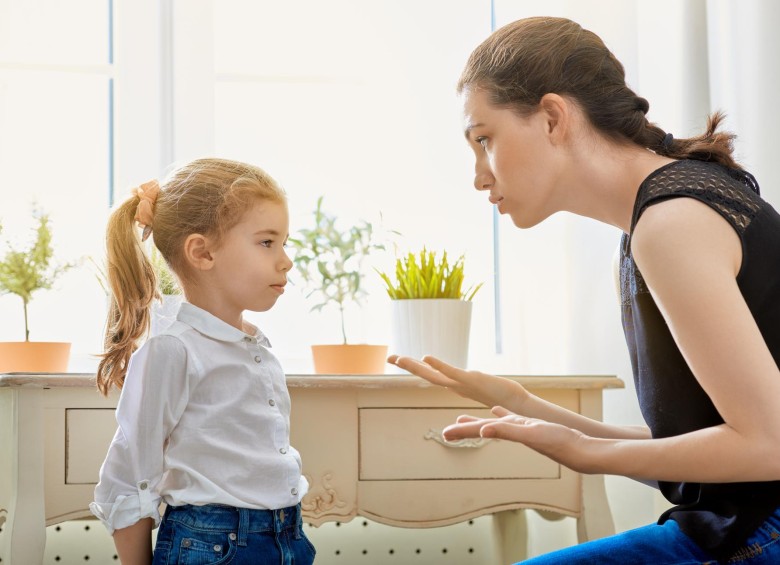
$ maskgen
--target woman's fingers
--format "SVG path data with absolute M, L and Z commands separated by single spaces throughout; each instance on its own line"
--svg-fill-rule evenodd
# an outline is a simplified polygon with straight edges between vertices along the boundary
M 501 406 L 496 406 L 491 409 L 492 413 L 498 417 L 501 418 L 505 416 L 512 415 L 517 415 L 512 412 Z
M 425 379 L 434 384 L 446 387 L 450 386 L 454 383 L 450 379 L 426 363 L 422 361 L 406 356 L 391 355 L 387 359 L 388 363 L 393 364 L 413 374 Z
M 480 430 L 485 424 L 487 420 L 479 418 L 474 418 L 467 421 L 457 423 L 446 427 L 442 432 L 442 434 L 445 440 L 450 441 L 468 438 L 480 438 Z
M 466 372 L 462 369 L 449 364 L 431 355 L 427 355 L 423 357 L 422 361 L 442 373 L 454 378 L 460 373 L 464 373 Z

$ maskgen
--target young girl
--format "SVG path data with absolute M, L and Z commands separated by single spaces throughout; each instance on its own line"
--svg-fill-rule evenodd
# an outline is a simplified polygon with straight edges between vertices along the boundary
M 275 181 L 259 168 L 227 160 L 201 158 L 175 171 L 161 188 L 155 181 L 144 184 L 111 215 L 107 230 L 108 275 L 113 296 L 105 342 L 107 347 L 97 373 L 98 388 L 105 395 L 113 385 L 122 389 L 116 413 L 118 428 L 102 467 L 91 510 L 112 533 L 122 565 L 191 563 L 260 564 L 312 564 L 315 551 L 303 533 L 300 502 L 307 490 L 298 452 L 289 444 L 290 400 L 283 371 L 263 333 L 243 319 L 243 311 L 268 311 L 283 293 L 291 263 L 284 249 L 289 227 L 286 197 Z M 186 299 L 171 327 L 135 349 L 148 330 L 151 304 L 157 293 L 155 275 L 140 242 L 149 236 L 179 280 Z M 152 558 L 151 529 L 159 524 L 160 528 Z M 167 506 L 162 519 L 157 508 L 163 500 Z M 136 221 L 143 229 L 141 239 L 135 227 Z
M 510 380 L 453 367 L 434 358 L 414 359 L 391 357 L 390 361 L 420 376 L 494 408 L 495 419 L 463 417 L 446 431 L 446 438 L 495 437 L 520 442 L 582 473 L 612 473 L 654 482 L 675 506 L 660 517 L 658 523 L 528 560 L 526 564 L 661 565 L 712 563 L 780 564 L 780 290 L 780 215 L 759 196 L 757 181 L 733 160 L 730 134 L 716 132 L 722 116 L 713 115 L 703 136 L 678 140 L 645 118 L 650 104 L 627 87 L 623 67 L 597 36 L 565 18 L 530 18 L 500 28 L 472 53 L 459 82 L 465 110 L 465 133 L 476 155 L 475 188 L 489 193 L 489 201 L 521 228 L 532 227 L 557 211 L 569 211 L 619 227 L 624 232 L 620 268 L 623 320 L 639 401 L 647 427 L 624 427 L 593 421 L 543 401 Z

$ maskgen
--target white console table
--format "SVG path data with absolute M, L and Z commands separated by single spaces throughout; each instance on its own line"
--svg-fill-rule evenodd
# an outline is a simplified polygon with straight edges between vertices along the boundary
M 521 509 L 530 508 L 576 517 L 580 542 L 615 533 L 602 476 L 576 473 L 518 444 L 493 440 L 469 440 L 456 447 L 441 441 L 441 429 L 462 413 L 483 414 L 488 409 L 414 376 L 352 376 L 290 375 L 287 380 L 292 399 L 292 444 L 300 451 L 310 490 L 302 504 L 306 521 L 318 525 L 328 521 L 348 521 L 358 515 L 389 525 L 415 528 L 441 526 L 495 513 L 503 563 L 519 561 L 526 553 Z M 116 428 L 114 412 L 118 396 L 115 392 L 105 399 L 96 391 L 94 375 L 78 374 L 0 374 L 0 528 L 0 557 L 3 565 L 34 565 L 42 562 L 47 525 L 91 515 L 88 510 L 101 463 Z M 517 376 L 512 378 L 545 399 L 595 419 L 602 418 L 602 390 L 623 387 L 621 379 L 608 376 Z

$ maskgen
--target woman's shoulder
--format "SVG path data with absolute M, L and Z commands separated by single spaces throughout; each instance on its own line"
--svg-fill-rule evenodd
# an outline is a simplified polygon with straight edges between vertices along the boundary
M 744 230 L 761 207 L 761 200 L 755 179 L 747 172 L 726 167 L 717 163 L 694 160 L 678 160 L 661 167 L 649 175 L 641 185 L 637 194 L 632 221 L 632 232 L 649 207 L 671 199 L 690 198 L 701 202 L 717 212 L 740 232 Z

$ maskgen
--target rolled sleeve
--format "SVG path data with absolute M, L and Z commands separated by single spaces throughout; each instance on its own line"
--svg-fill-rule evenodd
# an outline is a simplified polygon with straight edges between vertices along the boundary
M 186 406 L 188 396 L 187 357 L 185 349 L 179 340 L 171 336 L 158 336 L 146 342 L 132 357 L 116 411 L 118 427 L 100 471 L 100 479 L 95 489 L 94 502 L 90 504 L 90 510 L 106 527 L 111 535 L 115 530 L 130 526 L 144 518 L 153 518 L 156 527 L 160 521 L 159 506 L 162 500 L 157 490 L 164 473 L 164 447 L 166 439 L 179 420 Z
M 145 518 L 152 518 L 154 522 L 154 528 L 158 526 L 161 520 L 159 509 L 161 498 L 152 496 L 148 480 L 143 480 L 138 483 L 137 487 L 138 493 L 134 495 L 119 495 L 113 503 L 102 503 L 92 502 L 89 507 L 91 512 L 103 523 L 111 535 L 118 529 L 128 527 Z

